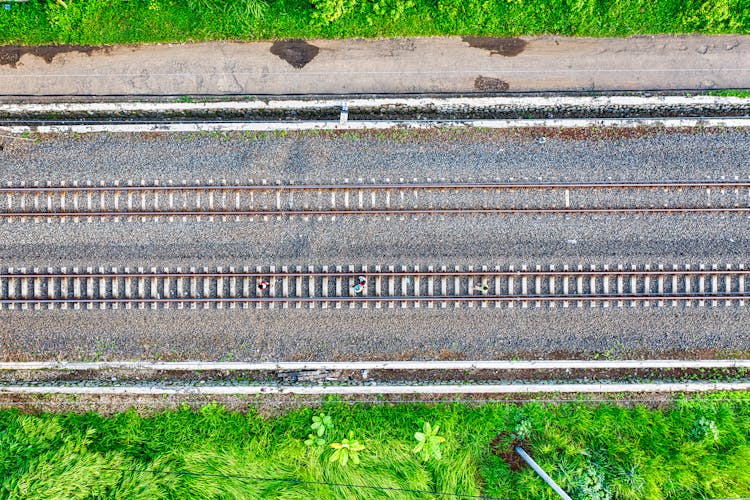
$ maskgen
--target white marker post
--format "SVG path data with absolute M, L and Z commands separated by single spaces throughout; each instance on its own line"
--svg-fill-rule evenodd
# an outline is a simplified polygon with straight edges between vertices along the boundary
M 341 105 L 340 120 L 340 124 L 346 124 L 348 120 L 348 104 L 345 100 Z

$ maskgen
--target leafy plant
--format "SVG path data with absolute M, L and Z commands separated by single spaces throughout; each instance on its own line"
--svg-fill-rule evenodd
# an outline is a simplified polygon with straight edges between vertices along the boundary
M 522 419 L 516 425 L 512 434 L 511 435 L 512 439 L 516 440 L 523 441 L 528 439 L 530 435 L 532 430 L 531 421 L 527 419 Z
M 323 25 L 332 23 L 345 16 L 351 12 L 357 4 L 357 0 L 311 0 L 315 9 L 311 17 L 313 24 Z
M 707 438 L 711 441 L 716 442 L 719 436 L 719 432 L 715 422 L 704 417 L 701 417 L 695 421 L 690 433 L 690 438 L 694 441 L 701 441 Z
M 589 465 L 584 468 L 575 472 L 572 478 L 571 484 L 575 498 L 580 498 L 590 500 L 610 500 L 612 497 L 612 493 L 606 485 L 603 474 L 591 465 Z
M 403 18 L 407 12 L 415 7 L 414 0 L 376 0 L 363 3 L 361 9 L 361 13 L 365 18 L 370 26 L 374 25 L 380 19 L 386 19 L 390 22 L 396 22 Z
M 324 434 L 334 428 L 331 417 L 323 413 L 321 413 L 312 417 L 312 423 L 310 426 L 313 432 L 308 435 L 308 439 L 304 442 L 306 446 L 321 445 L 325 444 Z
M 440 446 L 445 441 L 444 437 L 438 435 L 440 425 L 437 425 L 433 428 L 429 422 L 424 422 L 422 432 L 415 432 L 414 437 L 418 442 L 417 446 L 413 449 L 413 454 L 420 454 L 423 461 L 428 461 L 432 458 L 439 461 L 442 457 Z
M 353 431 L 349 431 L 348 438 L 343 439 L 341 443 L 333 443 L 329 446 L 335 450 L 328 462 L 337 462 L 342 466 L 346 466 L 350 461 L 356 465 L 360 463 L 358 452 L 365 450 L 365 446 L 353 438 Z

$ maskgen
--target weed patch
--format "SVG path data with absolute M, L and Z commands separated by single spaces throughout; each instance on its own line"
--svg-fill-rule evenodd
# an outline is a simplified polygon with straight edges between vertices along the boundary
M 469 37 L 470 43 L 491 44 L 502 54 L 515 51 L 523 41 L 511 38 L 520 35 L 553 34 L 576 36 L 624 36 L 661 33 L 750 33 L 750 10 L 744 0 L 695 0 L 679 2 L 672 0 L 613 0 L 605 2 L 597 0 L 359 0 L 233 0 L 229 2 L 218 0 L 32 0 L 24 3 L 12 3 L 10 9 L 0 11 L 0 43 L 30 45 L 61 44 L 87 45 L 212 40 L 281 40 L 290 39 L 456 35 Z M 509 37 L 503 41 L 484 40 L 477 37 Z
M 511 452 L 518 443 L 574 498 L 720 498 L 750 496 L 750 393 L 722 393 L 694 400 L 680 399 L 667 407 L 653 409 L 581 402 L 558 404 L 411 404 L 351 405 L 333 400 L 322 404 L 322 410 L 298 409 L 270 419 L 253 412 L 231 412 L 215 404 L 156 413 L 145 417 L 132 410 L 107 418 L 94 413 L 28 415 L 14 409 L 0 412 L 0 497 L 51 498 L 89 498 L 94 497 L 151 498 L 424 498 L 437 492 L 510 498 L 551 498 L 546 485 Z M 415 444 L 424 443 L 415 454 Z

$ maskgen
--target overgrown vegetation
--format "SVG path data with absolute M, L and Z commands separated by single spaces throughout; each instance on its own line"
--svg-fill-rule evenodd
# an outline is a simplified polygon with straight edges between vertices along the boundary
M 269 498 L 305 499 L 314 498 L 426 498 L 428 492 L 534 499 L 557 498 L 530 468 L 514 472 L 501 456 L 513 440 L 521 437 L 535 460 L 575 498 L 624 499 L 680 499 L 742 497 L 750 495 L 750 393 L 724 393 L 697 400 L 680 399 L 665 410 L 591 403 L 448 405 L 349 405 L 335 402 L 325 403 L 322 414 L 309 409 L 295 410 L 274 418 L 230 412 L 212 403 L 195 412 L 186 408 L 143 417 L 131 410 L 108 419 L 96 414 L 45 414 L 37 416 L 14 411 L 0 411 L 0 498 Z
M 740 90 L 728 89 L 726 90 L 718 90 L 706 91 L 705 94 L 710 96 L 731 97 L 735 97 L 750 98 L 750 90 Z
M 57 43 L 100 44 L 233 39 L 244 40 L 297 38 L 326 38 L 455 35 L 509 36 L 548 33 L 579 36 L 621 36 L 658 33 L 750 33 L 750 3 L 744 0 L 439 0 L 209 0 L 31 0 L 0 11 L 0 43 L 41 44 Z

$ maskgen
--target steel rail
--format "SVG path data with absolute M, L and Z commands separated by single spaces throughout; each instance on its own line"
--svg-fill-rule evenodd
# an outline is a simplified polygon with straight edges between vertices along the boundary
M 658 294 L 606 295 L 602 294 L 588 295 L 569 294 L 565 295 L 536 294 L 492 295 L 456 295 L 398 296 L 362 296 L 284 297 L 196 297 L 108 298 L 80 298 L 62 299 L 36 298 L 0 299 L 0 305 L 47 304 L 168 304 L 178 303 L 189 304 L 260 303 L 324 303 L 337 302 L 356 303 L 397 302 L 411 303 L 420 302 L 530 302 L 534 301 L 547 302 L 573 302 L 577 301 L 590 302 L 633 301 L 665 301 L 750 300 L 750 293 L 692 294 Z
M 650 213 L 741 213 L 750 212 L 750 205 L 745 207 L 641 207 L 579 208 L 437 208 L 415 209 L 411 208 L 397 209 L 355 209 L 343 210 L 339 209 L 281 210 L 212 210 L 198 211 L 194 210 L 182 211 L 70 211 L 48 212 L 0 212 L 0 218 L 69 217 L 148 217 L 226 216 L 245 216 L 250 217 L 273 216 L 315 216 L 380 215 L 390 216 L 401 215 L 460 215 L 464 214 L 505 215 L 523 214 L 534 215 L 557 214 L 583 214 Z
M 430 189 L 442 190 L 453 189 L 479 189 L 483 190 L 502 189 L 627 189 L 675 189 L 742 188 L 750 188 L 750 180 L 722 181 L 690 181 L 671 180 L 667 181 L 568 182 L 550 183 L 517 183 L 507 182 L 487 183 L 447 183 L 443 182 L 429 183 L 388 183 L 324 184 L 216 184 L 194 185 L 148 185 L 86 186 L 76 185 L 0 187 L 0 193 L 5 194 L 19 193 L 94 192 L 133 192 L 208 191 L 245 190 L 249 191 L 290 190 L 346 190 L 375 189 L 379 190 Z
M 497 276 L 524 277 L 533 276 L 576 277 L 599 276 L 659 276 L 670 277 L 674 276 L 749 275 L 750 269 L 700 269 L 690 270 L 682 269 L 668 270 L 649 269 L 571 270 L 520 270 L 516 271 L 484 270 L 479 269 L 468 271 L 335 271 L 328 272 L 306 271 L 269 272 L 257 271 L 239 272 L 235 271 L 219 272 L 125 272 L 39 273 L 4 273 L 0 272 L 0 279 L 24 279 L 47 278 L 74 279 L 129 278 L 254 278 L 323 277 L 357 277 L 363 275 L 369 277 L 454 277 Z

